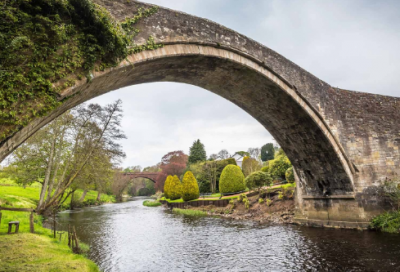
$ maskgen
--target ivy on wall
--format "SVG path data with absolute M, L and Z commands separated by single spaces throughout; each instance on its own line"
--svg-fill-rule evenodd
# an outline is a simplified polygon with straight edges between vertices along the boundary
M 156 13 L 158 8 L 141 9 L 132 17 L 120 23 L 116 22 L 105 9 L 88 0 L 0 0 L 0 143 L 29 123 L 33 118 L 43 116 L 61 104 L 60 97 L 61 90 L 74 85 L 76 80 L 89 76 L 89 71 L 115 66 L 130 54 L 162 47 L 162 44 L 155 44 L 154 39 L 150 36 L 145 45 L 137 45 L 133 43 L 133 39 L 140 31 L 134 26 L 140 19 L 148 17 Z

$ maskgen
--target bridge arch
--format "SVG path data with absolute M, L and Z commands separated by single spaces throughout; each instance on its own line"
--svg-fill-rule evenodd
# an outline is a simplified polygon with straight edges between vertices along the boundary
M 137 45 L 144 45 L 151 35 L 156 43 L 163 44 L 163 48 L 131 55 L 116 67 L 102 71 L 92 71 L 92 79 L 89 83 L 75 75 L 71 75 L 75 80 L 74 86 L 61 91 L 59 99 L 63 104 L 43 117 L 37 117 L 17 132 L 5 136 L 6 130 L 0 125 L 5 140 L 0 143 L 0 162 L 36 131 L 69 109 L 102 94 L 127 86 L 155 82 L 174 82 L 196 85 L 223 97 L 240 107 L 261 123 L 272 135 L 284 149 L 294 166 L 299 186 L 298 193 L 299 216 L 308 221 L 328 223 L 334 221 L 339 225 L 346 221 L 354 223 L 358 227 L 358 222 L 366 223 L 372 216 L 382 211 L 383 205 L 376 193 L 376 189 L 382 180 L 400 175 L 400 127 L 397 122 L 400 118 L 400 99 L 396 98 L 348 91 L 332 87 L 272 50 L 232 30 L 208 20 L 160 7 L 157 13 L 140 21 L 137 26 L 140 31 L 134 39 Z M 132 0 L 91 0 L 107 10 L 116 22 L 121 22 L 137 13 L 139 8 L 149 8 L 150 5 Z
M 131 179 L 132 180 L 136 178 L 145 178 L 150 180 L 155 183 L 156 183 L 156 178 L 157 180 L 158 173 L 148 172 L 136 172 L 132 173 L 128 172 L 129 173 L 125 173 L 125 175 L 130 177 Z
M 329 128 L 321 117 L 300 94 L 292 85 L 260 63 L 251 58 L 227 49 L 196 44 L 170 44 L 158 49 L 131 55 L 116 67 L 93 73 L 93 78 L 89 84 L 85 80 L 81 80 L 73 87 L 63 91 L 61 97 L 71 97 L 68 101 L 45 118 L 37 121 L 19 132 L 21 143 L 41 127 L 72 107 L 105 93 L 125 87 L 138 84 L 154 82 L 179 82 L 199 86 L 225 98 L 239 106 L 255 118 L 267 129 L 283 148 L 294 165 L 306 195 L 350 195 L 354 193 L 352 168 L 343 150 Z

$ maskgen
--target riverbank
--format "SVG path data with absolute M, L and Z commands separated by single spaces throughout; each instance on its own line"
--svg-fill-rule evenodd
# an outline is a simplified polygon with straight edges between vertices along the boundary
M 242 201 L 234 200 L 226 207 L 217 207 L 212 205 L 197 207 L 191 207 L 190 209 L 206 212 L 210 215 L 237 220 L 249 220 L 256 221 L 260 223 L 267 223 L 267 222 L 279 224 L 289 224 L 293 223 L 295 204 L 293 198 L 287 199 L 279 199 L 279 194 L 274 194 L 269 198 L 271 201 L 268 206 L 265 200 L 263 203 L 259 203 L 259 195 L 248 197 L 249 204 L 249 208 L 246 208 L 246 204 Z
M 249 192 L 233 196 L 231 196 L 223 203 L 223 199 L 206 199 L 211 201 L 206 201 L 204 202 L 210 205 L 203 205 L 203 199 L 199 199 L 196 201 L 202 201 L 201 206 L 192 205 L 191 202 L 182 203 L 175 201 L 164 201 L 163 203 L 172 209 L 181 208 L 187 209 L 189 215 L 192 210 L 194 213 L 198 211 L 213 216 L 238 220 L 249 220 L 256 221 L 260 223 L 264 223 L 269 222 L 281 224 L 292 224 L 295 210 L 294 193 L 294 186 L 280 186 L 282 187 L 270 188 L 268 191 L 264 190 L 260 197 L 258 192 Z
M 55 239 L 53 239 L 44 235 L 25 233 L 19 233 L 21 234 L 11 235 L 0 234 L 0 271 L 71 271 L 94 272 L 99 271 L 97 265 L 82 255 L 74 254 L 72 252 L 68 246 L 59 242 Z
M 53 231 L 43 227 L 43 217 L 35 214 L 34 217 L 34 224 L 35 234 L 30 234 L 29 221 L 29 217 L 30 213 L 11 211 L 1 211 L 2 215 L 0 225 L 0 271 L 99 271 L 96 264 L 86 258 L 84 254 L 74 254 L 67 244 L 66 233 L 60 242 L 58 234 L 56 239 L 53 238 Z M 4 184 L 4 181 L 0 186 L 0 206 L 12 208 L 36 208 L 39 199 L 40 187 L 38 184 L 24 188 L 10 182 Z M 86 195 L 85 202 L 81 202 L 80 206 L 89 206 L 98 204 L 96 191 L 89 191 Z M 7 235 L 9 221 L 20 221 L 19 234 Z M 105 195 L 101 197 L 101 202 L 115 202 L 115 198 Z M 84 252 L 88 251 L 89 247 L 81 242 L 81 247 Z M 63 206 L 63 209 L 69 208 L 70 197 Z M 77 199 L 82 195 L 83 191 L 81 190 L 75 194 Z

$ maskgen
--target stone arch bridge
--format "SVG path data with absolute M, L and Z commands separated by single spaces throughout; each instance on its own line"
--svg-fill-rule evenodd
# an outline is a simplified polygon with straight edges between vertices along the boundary
M 334 88 L 267 47 L 232 30 L 208 20 L 165 8 L 159 8 L 158 12 L 138 23 L 139 32 L 135 39 L 136 44 L 145 44 L 149 36 L 164 47 L 131 55 L 116 67 L 92 72 L 93 77 L 91 81 L 76 79 L 74 85 L 62 91 L 60 99 L 69 98 L 60 106 L 45 116 L 35 119 L 0 143 L 0 162 L 36 131 L 70 108 L 103 94 L 126 86 L 154 82 L 175 82 L 196 85 L 223 97 L 236 104 L 260 122 L 272 135 L 283 148 L 294 165 L 297 181 L 297 206 L 296 219 L 299 223 L 348 227 L 365 227 L 370 218 L 384 209 L 384 202 L 378 197 L 377 189 L 384 179 L 393 178 L 400 174 L 400 99 L 396 98 Z M 150 8 L 148 4 L 135 1 L 117 0 L 92 0 L 105 8 L 117 22 L 131 17 L 141 8 Z
M 129 173 L 130 172 L 123 174 L 127 176 L 128 176 L 132 179 L 139 178 L 145 178 L 150 180 L 154 182 L 155 184 L 157 176 L 160 173 L 154 172 L 139 172 Z

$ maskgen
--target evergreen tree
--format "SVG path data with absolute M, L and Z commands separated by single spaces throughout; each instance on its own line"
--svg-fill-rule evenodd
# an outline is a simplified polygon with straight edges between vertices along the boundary
M 198 140 L 194 142 L 190 149 L 189 157 L 188 159 L 188 163 L 191 164 L 196 163 L 202 161 L 206 161 L 207 159 L 206 152 L 204 146 L 200 141 L 201 140 Z
M 273 160 L 274 158 L 275 152 L 274 145 L 272 143 L 268 143 L 263 146 L 262 145 L 261 152 L 261 160 L 265 162 L 266 161 Z

